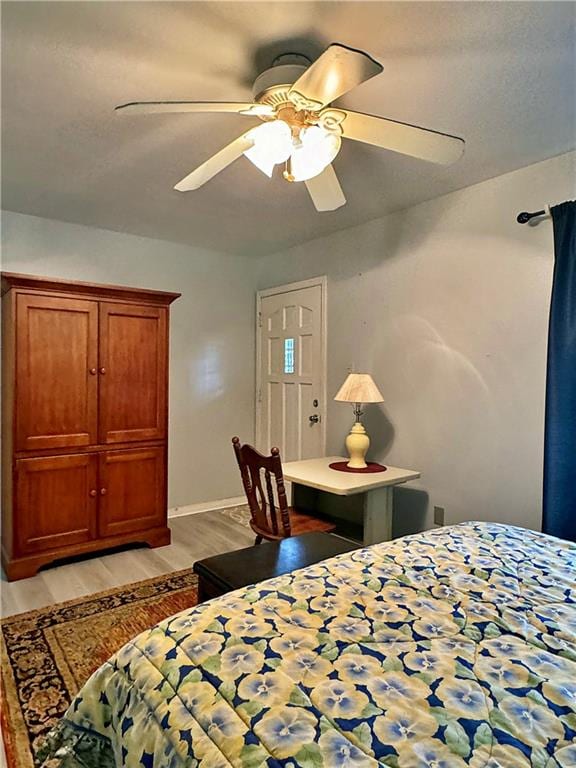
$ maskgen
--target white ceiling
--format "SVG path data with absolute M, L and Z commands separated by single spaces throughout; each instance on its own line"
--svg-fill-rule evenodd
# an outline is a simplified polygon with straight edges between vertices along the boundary
M 576 142 L 576 101 L 575 4 L 566 2 L 333 2 L 209 2 L 2 2 L 2 49 L 3 207 L 11 210 L 228 251 L 261 254 L 345 228 L 572 149 Z M 250 118 L 225 114 L 126 116 L 113 114 L 113 106 L 127 101 L 186 99 L 245 100 L 251 96 L 251 81 L 279 52 L 296 49 L 312 54 L 334 40 L 365 50 L 384 64 L 384 73 L 359 87 L 339 103 L 344 106 L 462 136 L 468 141 L 465 158 L 449 169 L 347 141 L 334 163 L 349 203 L 333 213 L 316 213 L 302 184 L 288 184 L 278 176 L 269 181 L 243 157 L 197 192 L 179 193 L 172 186 L 199 163 L 255 123 Z

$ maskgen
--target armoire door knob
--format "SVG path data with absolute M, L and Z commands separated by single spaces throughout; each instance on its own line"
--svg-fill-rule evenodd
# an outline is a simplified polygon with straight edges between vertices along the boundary
M 95 497 L 97 495 L 97 491 L 95 489 L 91 489 L 89 493 L 89 494 L 91 497 Z
M 100 489 L 100 493 L 102 496 L 106 495 L 107 491 L 107 489 L 103 487 L 103 488 Z
M 92 375 L 96 375 L 97 371 L 97 369 L 95 368 L 91 368 L 90 367 L 89 372 Z
M 106 369 L 105 367 L 101 367 L 100 370 L 100 374 L 104 375 L 106 373 Z

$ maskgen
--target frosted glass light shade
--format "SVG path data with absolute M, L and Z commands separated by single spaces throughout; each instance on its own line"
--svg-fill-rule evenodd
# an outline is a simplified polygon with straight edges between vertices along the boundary
M 358 403 L 375 403 L 384 402 L 384 398 L 373 380 L 370 374 L 350 373 L 344 383 L 333 399 L 336 401 Z
M 255 143 L 243 153 L 256 167 L 271 178 L 275 164 L 284 163 L 290 156 L 293 149 L 291 130 L 287 123 L 280 120 L 267 122 L 249 131 L 244 135 Z
M 301 130 L 299 140 L 295 140 L 291 157 L 290 170 L 294 181 L 305 181 L 319 175 L 334 159 L 338 153 L 341 145 L 341 138 L 333 133 L 328 132 L 318 126 L 311 126 Z
M 275 165 L 284 163 L 290 158 L 290 173 L 292 181 L 305 181 L 319 175 L 333 160 L 339 152 L 341 144 L 340 136 L 315 125 L 302 128 L 298 136 L 293 136 L 291 127 L 282 120 L 267 122 L 248 131 L 244 136 L 253 142 L 252 146 L 243 153 L 262 172 L 271 177 Z

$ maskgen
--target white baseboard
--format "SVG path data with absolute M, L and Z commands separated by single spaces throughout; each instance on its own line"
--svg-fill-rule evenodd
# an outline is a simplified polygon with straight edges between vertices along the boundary
M 243 496 L 204 502 L 183 506 L 168 509 L 168 518 L 172 518 L 201 513 L 203 512 L 219 510 L 246 504 L 246 498 Z

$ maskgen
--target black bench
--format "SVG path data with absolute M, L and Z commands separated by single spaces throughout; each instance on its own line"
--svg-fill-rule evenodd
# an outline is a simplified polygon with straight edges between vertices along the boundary
M 194 563 L 193 570 L 199 576 L 198 599 L 200 603 L 234 590 L 311 565 L 339 554 L 358 549 L 359 544 L 328 533 L 314 532 L 284 539 L 282 541 L 265 543 L 201 560 Z

